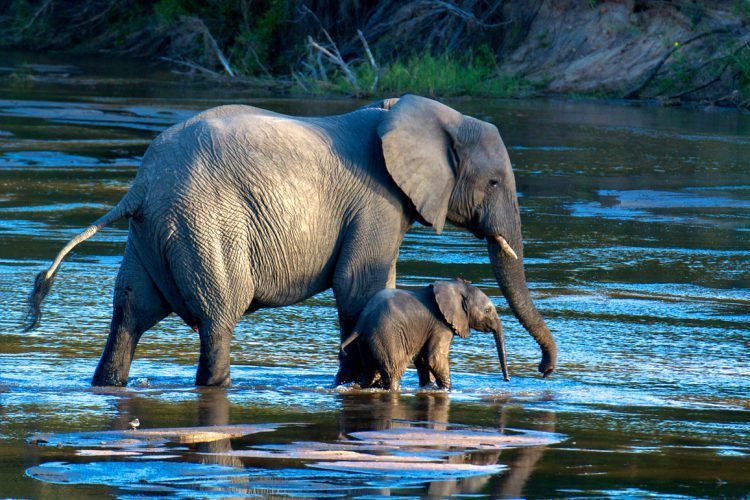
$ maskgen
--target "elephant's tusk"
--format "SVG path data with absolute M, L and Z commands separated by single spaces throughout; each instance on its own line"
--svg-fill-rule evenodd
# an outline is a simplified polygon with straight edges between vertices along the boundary
M 495 235 L 494 238 L 495 240 L 501 248 L 504 253 L 515 260 L 517 260 L 518 256 L 503 237 L 499 235 Z

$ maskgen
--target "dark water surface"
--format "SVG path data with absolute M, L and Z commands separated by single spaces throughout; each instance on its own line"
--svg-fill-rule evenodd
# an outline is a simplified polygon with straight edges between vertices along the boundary
M 435 279 L 462 276 L 481 286 L 499 304 L 506 328 L 512 382 L 502 382 L 490 335 L 455 341 L 452 356 L 455 388 L 451 393 L 417 392 L 415 372 L 408 372 L 401 396 L 332 388 L 338 337 L 334 301 L 330 291 L 292 307 L 261 311 L 243 319 L 236 330 L 232 356 L 234 388 L 202 391 L 192 386 L 198 351 L 197 335 L 172 316 L 144 335 L 137 351 L 128 389 L 91 389 L 88 384 L 106 339 L 112 291 L 128 228 L 122 221 L 76 249 L 64 265 L 47 303 L 41 328 L 20 334 L 25 299 L 35 273 L 45 268 L 64 243 L 125 194 L 149 141 L 164 128 L 206 108 L 229 102 L 247 103 L 291 114 L 333 114 L 362 105 L 354 101 L 317 101 L 255 97 L 259 92 L 181 86 L 173 76 L 140 62 L 0 53 L 0 496 L 56 496 L 172 494 L 195 496 L 291 495 L 300 497 L 469 494 L 516 497 L 607 496 L 740 497 L 750 495 L 750 118 L 738 113 L 568 102 L 457 100 L 451 106 L 498 125 L 514 163 L 521 205 L 530 287 L 560 346 L 559 370 L 547 381 L 536 376 L 539 349 L 510 314 L 492 276 L 484 245 L 466 232 L 450 228 L 441 237 L 420 226 L 408 233 L 398 265 L 398 284 L 407 287 L 423 286 Z M 544 431 L 537 445 L 497 450 L 432 446 L 375 453 L 378 457 L 414 453 L 452 464 L 474 464 L 467 472 L 352 469 L 294 455 L 263 457 L 261 450 L 289 450 L 289 443 L 306 442 L 307 448 L 362 448 L 353 432 L 405 428 L 457 431 Z M 126 453 L 98 456 L 75 441 L 28 444 L 29 434 L 124 429 L 135 415 L 145 428 L 237 424 L 282 423 L 276 430 L 211 443 L 130 447 Z M 104 440 L 92 447 L 113 451 Z

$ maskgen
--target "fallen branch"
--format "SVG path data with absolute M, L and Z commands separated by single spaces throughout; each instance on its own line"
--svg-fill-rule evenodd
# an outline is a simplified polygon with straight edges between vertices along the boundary
M 711 104 L 716 105 L 722 102 L 727 101 L 734 104 L 738 107 L 747 107 L 748 101 L 742 101 L 740 92 L 737 90 L 733 90 L 732 92 L 712 101 Z
M 318 51 L 317 63 L 324 82 L 328 83 L 328 79 L 325 68 L 321 60 L 321 54 L 340 68 L 358 96 L 361 92 L 357 79 L 343 58 L 336 44 L 318 17 L 309 7 L 303 5 L 298 9 L 303 16 L 308 14 L 314 18 L 323 34 L 327 40 L 331 48 L 330 50 L 320 45 L 310 36 L 308 36 L 308 46 Z
M 297 83 L 303 90 L 304 92 L 309 93 L 310 91 L 306 84 L 304 82 L 303 77 L 296 72 L 292 70 L 291 74 L 293 78 Z
M 216 72 L 188 60 L 181 60 L 168 57 L 161 57 L 158 59 L 168 62 L 179 65 L 188 67 L 192 69 L 206 74 L 216 78 L 222 78 L 222 75 Z
M 326 83 L 330 82 L 329 81 L 325 67 L 322 61 L 322 57 L 320 53 L 317 53 L 316 62 L 317 65 L 320 71 L 321 77 L 322 75 L 322 80 Z

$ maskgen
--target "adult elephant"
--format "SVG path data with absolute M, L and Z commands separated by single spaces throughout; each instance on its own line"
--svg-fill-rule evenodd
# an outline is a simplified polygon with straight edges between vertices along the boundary
M 349 335 L 364 305 L 380 289 L 395 286 L 395 267 L 403 236 L 416 220 L 441 232 L 447 220 L 486 240 L 494 274 L 515 316 L 539 343 L 543 354 L 538 370 L 546 376 L 555 368 L 557 345 L 531 299 L 524 275 L 521 227 L 514 178 L 507 152 L 496 127 L 426 98 L 408 95 L 337 116 L 305 118 L 291 117 L 248 106 L 232 105 L 207 110 L 163 132 L 149 146 L 131 189 L 113 209 L 69 242 L 60 252 L 49 269 L 38 274 L 30 300 L 27 329 L 39 324 L 40 308 L 63 258 L 72 248 L 115 220 L 130 217 L 129 234 L 115 289 L 109 338 L 93 379 L 93 385 L 125 385 L 135 349 L 142 334 L 173 311 L 200 333 L 200 353 L 196 385 L 230 385 L 230 343 L 235 325 L 242 315 L 263 308 L 293 304 L 332 287 L 338 307 L 342 339 Z M 354 380 L 354 372 L 338 381 Z

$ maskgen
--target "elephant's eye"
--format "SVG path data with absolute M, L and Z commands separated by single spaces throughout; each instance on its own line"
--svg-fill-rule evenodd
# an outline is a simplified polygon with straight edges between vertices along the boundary
M 493 179 L 489 181 L 489 185 L 490 187 L 494 187 L 498 185 L 500 183 L 496 180 Z

